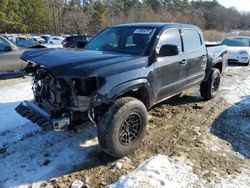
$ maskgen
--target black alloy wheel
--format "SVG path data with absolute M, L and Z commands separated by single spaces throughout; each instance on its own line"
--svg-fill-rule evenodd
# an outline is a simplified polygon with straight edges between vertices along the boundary
M 124 120 L 121 127 L 120 128 L 120 136 L 119 141 L 120 139 L 121 144 L 126 145 L 130 144 L 136 140 L 140 134 L 143 122 L 141 116 L 137 113 L 132 113 Z

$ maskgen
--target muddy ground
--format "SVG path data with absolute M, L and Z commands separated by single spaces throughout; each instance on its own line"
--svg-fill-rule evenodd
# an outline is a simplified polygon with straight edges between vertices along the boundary
M 230 175 L 235 177 L 243 171 L 250 173 L 250 128 L 246 129 L 240 128 L 240 121 L 250 122 L 250 109 L 247 105 L 237 107 L 238 104 L 233 104 L 229 102 L 231 96 L 223 97 L 232 89 L 231 85 L 236 85 L 241 82 L 250 75 L 250 67 L 245 67 L 231 66 L 223 76 L 222 88 L 220 96 L 210 101 L 203 101 L 199 94 L 199 88 L 196 87 L 157 105 L 149 111 L 149 117 L 148 128 L 144 139 L 139 148 L 132 154 L 122 159 L 118 160 L 111 157 L 104 153 L 99 146 L 95 143 L 95 149 L 88 154 L 88 162 L 75 166 L 72 172 L 61 177 L 50 179 L 41 186 L 56 187 L 69 187 L 72 182 L 76 179 L 83 181 L 87 187 L 103 187 L 115 181 L 121 176 L 126 174 L 136 168 L 139 164 L 153 155 L 158 154 L 164 154 L 169 157 L 178 156 L 188 159 L 193 163 L 193 172 L 200 178 L 212 183 L 220 182 L 222 177 Z M 9 81 L 2 81 L 0 85 L 8 84 Z

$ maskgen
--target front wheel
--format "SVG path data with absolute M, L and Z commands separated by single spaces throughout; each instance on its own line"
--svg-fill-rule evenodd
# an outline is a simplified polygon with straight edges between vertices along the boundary
M 104 149 L 105 152 L 114 157 L 120 158 L 129 154 L 135 150 L 143 139 L 147 124 L 147 110 L 144 104 L 140 101 L 134 98 L 130 97 L 124 97 L 117 99 L 114 103 L 107 111 L 103 116 L 98 124 L 97 129 L 97 133 L 100 146 Z
M 209 100 L 213 98 L 218 95 L 221 79 L 220 71 L 218 69 L 214 68 L 213 68 L 209 77 L 207 81 L 204 82 L 200 85 L 200 89 L 201 95 L 205 100 Z

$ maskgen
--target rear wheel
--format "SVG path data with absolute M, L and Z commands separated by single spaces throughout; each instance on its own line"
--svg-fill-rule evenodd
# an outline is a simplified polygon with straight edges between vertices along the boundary
M 147 111 L 145 105 L 140 101 L 134 98 L 130 97 L 125 97 L 117 100 L 107 111 L 103 116 L 97 127 L 97 133 L 100 146 L 104 149 L 105 152 L 114 157 L 120 158 L 127 155 L 135 150 L 141 141 L 143 139 L 147 124 Z
M 206 100 L 209 100 L 213 98 L 218 95 L 220 85 L 221 77 L 219 69 L 213 68 L 209 77 L 207 81 L 203 82 L 200 87 L 201 96 Z

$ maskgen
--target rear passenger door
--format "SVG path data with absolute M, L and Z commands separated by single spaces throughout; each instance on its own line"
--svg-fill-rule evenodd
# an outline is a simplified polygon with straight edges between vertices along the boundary
M 158 101 L 162 100 L 181 91 L 183 87 L 183 77 L 185 73 L 185 68 L 182 64 L 183 56 L 182 42 L 181 40 L 180 29 L 166 29 L 161 35 L 159 39 L 159 41 L 156 47 L 156 53 L 159 53 L 159 51 L 162 45 L 164 45 L 169 44 L 178 46 L 179 50 L 179 54 L 174 56 L 158 57 L 156 62 L 154 64 L 154 69 L 157 76 L 156 86 L 158 91 L 157 100 Z
M 207 63 L 207 51 L 205 45 L 204 40 L 201 35 L 199 30 L 195 29 L 191 29 L 189 28 L 187 29 L 182 29 L 182 35 L 184 51 L 184 64 L 182 64 L 185 68 L 185 76 L 184 74 L 186 88 L 187 87 L 191 87 L 189 86 L 195 85 L 201 82 L 205 77 L 205 71 Z

